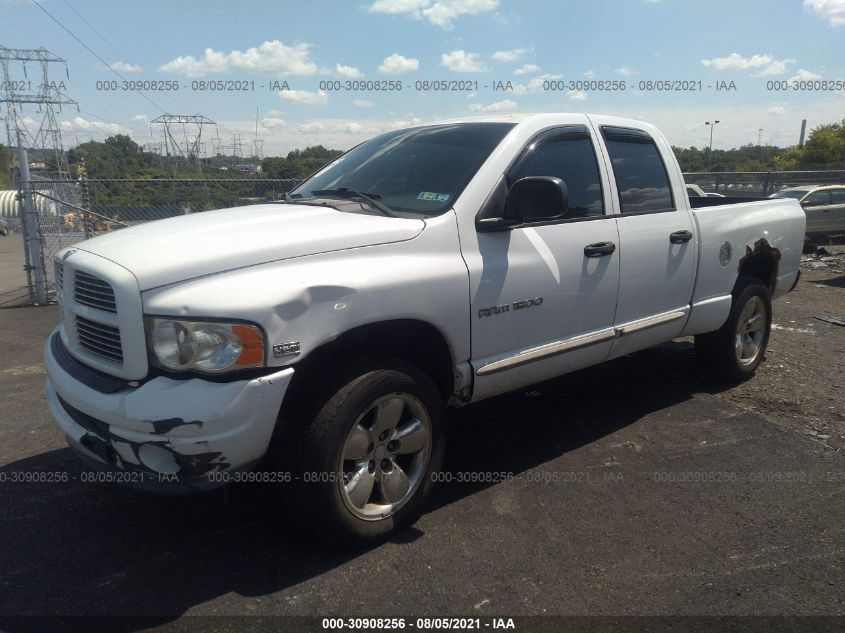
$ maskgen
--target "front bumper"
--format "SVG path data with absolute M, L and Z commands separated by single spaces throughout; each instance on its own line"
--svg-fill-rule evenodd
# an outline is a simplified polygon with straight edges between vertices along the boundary
M 266 453 L 275 427 L 281 405 L 295 370 L 288 368 L 257 378 L 226 382 L 213 382 L 197 378 L 178 380 L 158 376 L 137 387 L 127 387 L 111 393 L 103 393 L 79 381 L 58 363 L 49 339 L 44 351 L 47 376 L 46 397 L 52 416 L 65 434 L 72 449 L 87 463 L 102 470 L 131 472 L 134 476 L 123 480 L 149 490 L 178 492 L 187 489 L 210 489 L 224 484 L 226 480 L 219 473 L 251 468 Z

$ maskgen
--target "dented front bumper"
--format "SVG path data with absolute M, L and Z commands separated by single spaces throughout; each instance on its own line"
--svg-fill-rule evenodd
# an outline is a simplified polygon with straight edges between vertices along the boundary
M 220 486 L 227 480 L 218 473 L 251 468 L 266 453 L 275 427 L 279 411 L 294 370 L 289 368 L 251 379 L 223 382 L 214 382 L 196 378 L 177 380 L 162 376 L 153 378 L 138 386 L 103 392 L 80 381 L 60 363 L 51 337 L 45 347 L 44 355 L 47 374 L 46 397 L 52 415 L 66 436 L 71 447 L 86 462 L 96 468 L 134 473 L 126 481 L 151 490 L 208 489 Z

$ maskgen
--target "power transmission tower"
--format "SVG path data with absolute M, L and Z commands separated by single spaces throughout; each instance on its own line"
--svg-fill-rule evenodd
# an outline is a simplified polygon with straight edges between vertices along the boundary
M 259 112 L 257 108 L 256 111 L 255 134 L 252 144 L 252 156 L 255 160 L 255 171 L 257 172 L 263 158 L 263 145 L 264 141 L 258 136 L 259 118 Z
M 27 280 L 30 300 L 38 304 L 47 302 L 51 293 L 50 270 L 45 264 L 65 245 L 62 230 L 64 211 L 68 208 L 77 208 L 78 193 L 73 185 L 67 182 L 70 174 L 63 148 L 60 129 L 56 117 L 56 108 L 61 112 L 62 106 L 78 104 L 63 93 L 64 82 L 50 80 L 50 66 L 57 63 L 65 65 L 65 75 L 69 77 L 65 60 L 45 49 L 24 49 L 10 48 L 0 45 L 0 69 L 3 73 L 0 88 L 0 102 L 6 106 L 5 126 L 8 145 L 17 147 L 18 160 L 17 183 L 22 211 L 22 221 Z M 43 160 L 52 155 L 55 182 L 48 181 L 33 188 L 28 151 L 30 148 L 41 151 Z M 36 194 L 51 199 L 59 204 L 53 213 L 40 211 L 35 201 Z M 40 72 L 32 79 L 27 72 L 28 65 L 36 64 Z M 50 188 L 52 196 L 43 193 L 45 188 Z M 37 130 L 33 131 L 34 121 L 39 121 Z
M 9 147 L 21 145 L 34 149 L 45 150 L 53 155 L 58 179 L 69 177 L 69 171 L 63 149 L 60 129 L 56 119 L 56 108 L 61 112 L 64 105 L 78 106 L 77 102 L 63 94 L 64 82 L 50 80 L 50 65 L 58 63 L 65 66 L 65 73 L 68 77 L 66 61 L 43 48 L 35 49 L 12 49 L 0 45 L 0 66 L 2 70 L 2 85 L 0 89 L 0 103 L 6 104 L 6 134 Z M 41 114 L 38 129 L 33 132 L 27 119 L 34 114 Z M 36 79 L 30 78 L 27 68 L 27 64 L 37 64 L 40 71 Z M 28 112 L 27 106 L 35 106 L 35 112 Z
M 164 114 L 150 121 L 150 125 L 161 125 L 163 129 L 163 144 L 165 156 L 174 159 L 174 167 L 181 159 L 186 165 L 195 164 L 201 175 L 202 171 L 200 156 L 204 149 L 202 141 L 203 127 L 214 127 L 215 137 L 217 133 L 217 123 L 209 118 L 199 114 L 187 115 Z

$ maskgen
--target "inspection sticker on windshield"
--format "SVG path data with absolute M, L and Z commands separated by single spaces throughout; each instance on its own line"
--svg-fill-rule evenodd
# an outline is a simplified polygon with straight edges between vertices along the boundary
M 446 193 L 420 192 L 417 197 L 418 200 L 425 200 L 437 202 L 445 202 L 449 200 L 450 194 Z

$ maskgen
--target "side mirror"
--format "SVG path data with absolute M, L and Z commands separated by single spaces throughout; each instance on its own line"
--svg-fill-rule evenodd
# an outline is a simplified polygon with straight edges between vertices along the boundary
M 555 219 L 561 217 L 567 212 L 569 206 L 567 186 L 560 178 L 543 176 L 523 177 L 511 186 L 505 203 L 504 218 L 518 223 L 539 220 Z
M 565 215 L 569 206 L 567 185 L 560 179 L 555 177 L 527 177 L 519 179 L 508 190 L 503 176 L 483 206 L 476 220 L 476 227 L 479 232 L 490 232 L 507 230 L 512 227 L 530 221 L 554 219 Z

